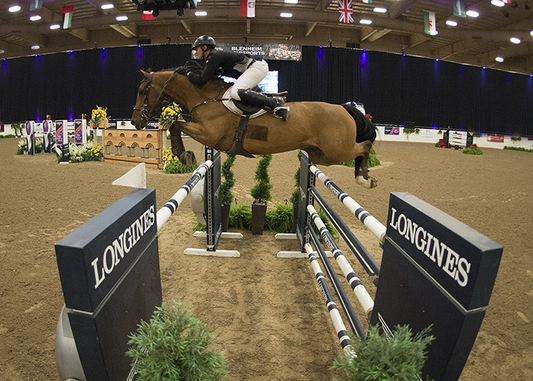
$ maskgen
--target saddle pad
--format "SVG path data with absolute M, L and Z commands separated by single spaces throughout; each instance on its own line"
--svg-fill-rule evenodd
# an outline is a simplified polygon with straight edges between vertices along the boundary
M 230 95 L 230 92 L 233 86 L 232 86 L 228 88 L 228 90 L 224 93 L 223 97 L 222 102 L 227 109 L 233 113 L 239 116 L 243 116 L 245 115 L 242 110 L 241 110 L 234 104 L 233 100 Z M 267 110 L 262 109 L 257 112 L 253 114 L 251 114 L 250 118 L 255 118 L 267 113 Z

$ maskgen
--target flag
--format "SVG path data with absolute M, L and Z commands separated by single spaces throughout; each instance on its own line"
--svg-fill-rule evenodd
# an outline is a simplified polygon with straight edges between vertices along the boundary
M 143 10 L 142 19 L 145 20 L 152 20 L 156 19 L 153 15 L 153 11 L 151 10 Z
M 461 17 L 466 17 L 466 14 L 464 0 L 454 0 L 453 3 L 453 12 L 454 16 Z
M 30 10 L 31 11 L 37 10 L 42 8 L 43 4 L 43 0 L 31 0 L 30 5 L 29 11 Z
M 424 11 L 424 22 L 425 28 L 424 32 L 427 34 L 431 35 L 435 35 L 437 34 L 436 25 L 435 12 Z
M 352 9 L 352 0 L 338 0 L 339 18 L 339 22 L 346 23 L 352 23 L 354 22 Z
M 64 29 L 69 29 L 71 26 L 74 6 L 72 5 L 69 6 L 63 6 L 62 9 L 63 16 L 62 27 Z
M 240 0 L 240 16 L 253 18 L 254 16 L 255 18 L 255 0 Z

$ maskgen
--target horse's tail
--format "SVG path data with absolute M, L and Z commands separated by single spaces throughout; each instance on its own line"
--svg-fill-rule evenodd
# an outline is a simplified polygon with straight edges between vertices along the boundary
M 363 114 L 355 107 L 351 105 L 347 104 L 341 104 L 346 110 L 354 119 L 356 123 L 357 127 L 357 131 L 356 142 L 359 143 L 367 140 L 372 142 L 376 139 L 377 133 L 377 129 L 373 123 Z

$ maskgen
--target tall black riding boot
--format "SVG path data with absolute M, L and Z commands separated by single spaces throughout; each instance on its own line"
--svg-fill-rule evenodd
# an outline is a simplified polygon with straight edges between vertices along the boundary
M 286 121 L 288 116 L 289 107 L 285 106 L 281 99 L 267 96 L 265 94 L 259 93 L 250 89 L 239 89 L 238 93 L 240 97 L 243 102 L 267 107 L 271 109 L 276 117 L 280 118 L 284 121 Z

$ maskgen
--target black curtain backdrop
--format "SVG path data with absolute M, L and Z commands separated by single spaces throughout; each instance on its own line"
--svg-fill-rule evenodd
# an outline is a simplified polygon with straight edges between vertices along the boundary
M 279 89 L 288 91 L 288 101 L 319 101 L 342 103 L 352 100 L 362 102 L 375 123 L 400 124 L 410 120 L 420 127 L 463 129 L 474 132 L 512 134 L 533 137 L 533 78 L 529 76 L 417 57 L 349 49 L 310 47 L 304 46 L 301 61 L 269 61 L 270 69 L 279 71 Z M 27 120 L 43 120 L 48 113 L 55 119 L 77 119 L 84 113 L 89 115 L 96 105 L 106 107 L 111 118 L 126 119 L 131 116 L 141 78 L 139 69 L 160 70 L 179 66 L 191 57 L 189 44 L 176 45 L 168 44 L 99 49 L 0 60 L 0 123 L 23 122 Z

